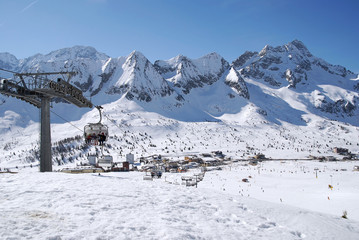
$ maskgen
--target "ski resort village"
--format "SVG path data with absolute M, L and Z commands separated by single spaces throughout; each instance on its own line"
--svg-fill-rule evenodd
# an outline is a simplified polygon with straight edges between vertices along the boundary
M 265 239 L 359 239 L 359 74 L 313 55 L 301 40 L 294 40 L 281 46 L 265 46 L 257 52 L 246 51 L 231 63 L 216 53 L 210 53 L 196 60 L 180 55 L 167 60 L 149 61 L 140 51 L 134 51 L 127 56 L 115 58 L 99 52 L 94 47 L 76 46 L 20 59 L 9 53 L 0 53 L 0 239 Z

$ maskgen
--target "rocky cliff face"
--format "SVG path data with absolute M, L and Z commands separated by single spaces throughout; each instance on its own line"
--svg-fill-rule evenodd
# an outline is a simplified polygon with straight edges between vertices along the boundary
M 193 60 L 181 55 L 171 59 L 167 61 L 156 61 L 155 66 L 156 70 L 165 78 L 170 82 L 172 82 L 176 88 L 180 89 L 184 94 L 188 94 L 192 89 L 204 87 L 206 85 L 211 85 L 220 79 L 224 73 L 229 67 L 229 63 L 219 55 L 215 53 L 211 53 L 199 59 Z
M 234 67 L 231 67 L 230 71 L 229 72 L 225 78 L 225 83 L 233 89 L 239 95 L 247 99 L 250 99 L 250 97 L 248 89 L 244 80 L 239 73 Z

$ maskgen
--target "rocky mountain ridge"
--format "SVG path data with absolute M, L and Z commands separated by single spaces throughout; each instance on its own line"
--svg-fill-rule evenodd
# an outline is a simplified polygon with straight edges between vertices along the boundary
M 218 118 L 227 114 L 236 114 L 246 110 L 245 106 L 253 106 L 254 111 L 260 113 L 265 119 L 274 122 L 292 117 L 288 114 L 293 111 L 297 113 L 293 118 L 303 119 L 304 115 L 312 114 L 333 120 L 342 121 L 359 126 L 358 115 L 358 93 L 359 85 L 358 76 L 344 67 L 330 64 L 312 55 L 302 42 L 295 40 L 282 46 L 274 47 L 267 45 L 259 52 L 246 52 L 231 63 L 229 63 L 217 53 L 212 53 L 197 59 L 193 59 L 180 55 L 168 60 L 156 60 L 153 65 L 141 52 L 134 51 L 127 57 L 112 58 L 102 53 L 97 52 L 93 47 L 78 46 L 57 50 L 45 55 L 38 54 L 28 58 L 19 60 L 9 53 L 0 53 L 0 68 L 18 72 L 77 71 L 77 75 L 71 79 L 72 83 L 81 89 L 97 106 L 113 102 L 124 97 L 128 100 L 134 101 L 145 109 L 149 109 L 165 116 L 186 121 L 205 121 L 209 119 Z M 0 111 L 14 110 L 14 104 L 26 107 L 23 103 L 2 97 L 4 102 L 0 107 Z M 74 119 L 81 116 L 86 110 L 76 110 L 79 114 L 74 114 Z M 63 105 L 58 107 L 60 114 L 69 106 Z M 277 103 L 281 111 L 273 109 L 273 102 Z M 19 107 L 17 110 L 20 115 L 27 115 Z M 27 119 L 34 119 L 34 114 Z

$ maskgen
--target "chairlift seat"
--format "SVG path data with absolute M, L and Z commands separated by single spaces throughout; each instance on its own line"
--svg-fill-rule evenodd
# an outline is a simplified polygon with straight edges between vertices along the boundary
M 98 141 L 102 146 L 103 144 L 103 142 L 107 141 L 108 137 L 108 126 L 101 123 L 102 118 L 102 114 L 101 111 L 102 107 L 100 106 L 96 106 L 97 110 L 98 109 L 100 117 L 100 119 L 98 123 L 90 123 L 84 126 L 84 137 L 86 142 L 88 143 L 97 145 Z
M 107 125 L 104 125 L 100 123 L 89 123 L 91 124 L 87 124 L 84 128 L 84 137 L 86 142 L 88 143 L 92 143 L 96 145 L 98 144 L 96 143 L 100 141 L 104 142 L 107 141 L 108 137 L 108 129 Z M 105 137 L 102 139 L 100 139 L 100 135 L 104 135 Z
M 96 134 L 94 135 L 98 135 L 102 133 L 107 137 L 108 135 L 108 129 L 107 125 L 106 125 L 99 123 L 89 123 L 91 124 L 87 124 L 84 128 L 84 132 L 86 136 Z

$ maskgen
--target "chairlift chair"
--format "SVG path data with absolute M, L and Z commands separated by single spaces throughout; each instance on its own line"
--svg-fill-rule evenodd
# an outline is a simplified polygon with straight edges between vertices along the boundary
M 101 111 L 102 107 L 101 106 L 97 106 L 95 107 L 99 110 L 100 116 L 100 121 L 97 123 L 88 123 L 84 128 L 84 134 L 85 142 L 89 144 L 96 145 L 100 143 L 100 144 L 108 140 L 108 126 L 101 123 L 102 119 L 102 115 Z

